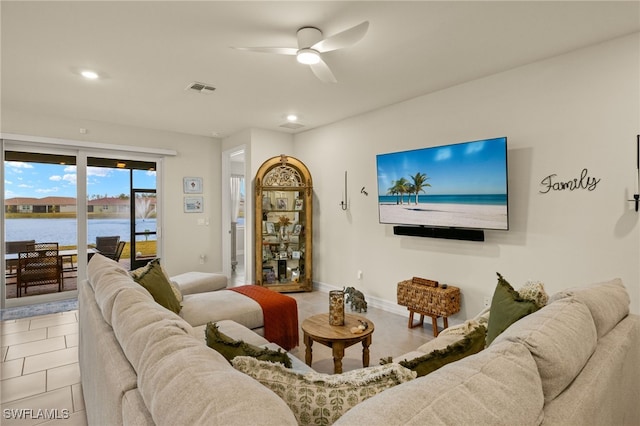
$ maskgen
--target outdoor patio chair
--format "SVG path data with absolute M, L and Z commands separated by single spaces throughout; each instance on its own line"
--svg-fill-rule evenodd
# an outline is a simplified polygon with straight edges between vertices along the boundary
M 58 292 L 62 291 L 63 287 L 63 279 L 62 260 L 59 255 L 57 243 L 35 243 L 32 250 L 20 252 L 18 258 L 17 281 L 17 297 L 21 297 L 23 288 L 26 295 L 28 287 L 32 286 L 52 284 L 58 284 Z
M 42 242 L 38 243 L 34 242 L 32 243 L 28 243 L 26 246 L 26 250 L 24 251 L 46 251 L 55 250 L 56 252 L 59 250 L 59 246 L 57 242 Z
M 17 254 L 23 251 L 27 251 L 27 244 L 34 244 L 36 240 L 22 240 L 20 241 L 5 241 L 5 254 Z M 10 259 L 6 260 L 6 277 L 15 277 L 17 273 L 18 260 L 17 257 L 14 259 Z
M 113 258 L 117 250 L 118 244 L 120 240 L 120 236 L 96 236 L 96 250 L 101 254 L 106 257 Z
M 127 243 L 124 241 L 120 241 L 117 246 L 116 249 L 115 253 L 111 254 L 105 254 L 104 256 L 114 260 L 117 262 L 120 261 L 120 256 L 122 256 L 122 252 L 124 249 L 124 247 Z

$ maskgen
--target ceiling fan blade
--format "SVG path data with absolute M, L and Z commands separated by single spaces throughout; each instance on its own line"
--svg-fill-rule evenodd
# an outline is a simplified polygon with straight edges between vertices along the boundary
M 366 21 L 360 24 L 322 40 L 310 47 L 320 52 L 327 52 L 351 46 L 361 40 L 367 32 L 370 23 Z
M 311 69 L 318 79 L 319 79 L 323 82 L 328 83 L 338 83 L 335 77 L 326 63 L 321 59 L 319 63 L 310 65 Z
M 255 52 L 264 53 L 268 53 L 284 55 L 295 56 L 298 50 L 297 48 L 272 47 L 233 47 L 234 49 L 239 50 Z

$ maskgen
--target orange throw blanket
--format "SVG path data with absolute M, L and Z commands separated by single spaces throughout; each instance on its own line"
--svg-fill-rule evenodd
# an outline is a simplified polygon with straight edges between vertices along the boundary
M 257 285 L 244 285 L 246 286 L 232 287 L 227 289 L 235 291 L 251 298 L 260 304 L 263 312 L 264 324 L 264 337 L 271 342 L 276 343 L 286 350 L 290 350 L 299 345 L 298 316 L 296 300 L 290 297 Z

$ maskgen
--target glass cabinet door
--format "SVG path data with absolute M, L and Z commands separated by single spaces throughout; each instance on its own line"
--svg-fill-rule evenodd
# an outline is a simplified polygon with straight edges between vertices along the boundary
M 274 290 L 283 292 L 292 291 L 312 291 L 311 270 L 311 240 L 312 188 L 310 175 L 304 164 L 295 158 L 283 155 L 266 161 L 259 170 L 256 177 L 256 280 L 259 285 L 267 286 Z

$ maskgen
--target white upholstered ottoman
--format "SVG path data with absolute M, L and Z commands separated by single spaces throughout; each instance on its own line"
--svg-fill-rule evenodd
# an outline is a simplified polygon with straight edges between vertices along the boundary
M 223 289 L 227 287 L 227 277 L 223 274 L 192 271 L 177 275 L 170 278 L 173 282 L 177 284 L 183 296 L 185 295 L 215 291 Z

